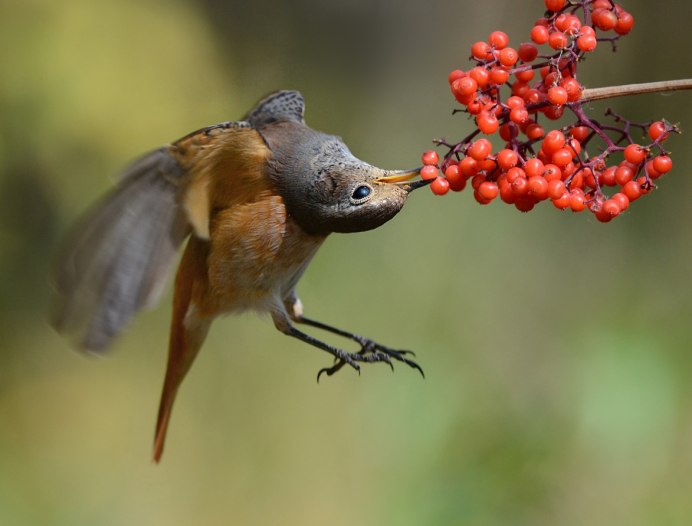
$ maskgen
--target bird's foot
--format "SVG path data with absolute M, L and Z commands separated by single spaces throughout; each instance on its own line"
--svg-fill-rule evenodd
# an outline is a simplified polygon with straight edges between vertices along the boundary
M 340 370 L 344 365 L 348 364 L 360 373 L 360 365 L 356 362 L 368 363 L 383 362 L 389 365 L 394 371 L 393 361 L 402 362 L 419 371 L 422 376 L 425 377 L 423 370 L 416 362 L 406 356 L 415 356 L 414 351 L 404 350 L 398 350 L 387 347 L 377 343 L 369 339 L 357 336 L 353 338 L 361 345 L 360 351 L 353 353 L 342 351 L 339 355 L 335 357 L 336 362 L 333 366 L 320 369 L 317 375 L 318 383 L 322 373 L 331 376 Z

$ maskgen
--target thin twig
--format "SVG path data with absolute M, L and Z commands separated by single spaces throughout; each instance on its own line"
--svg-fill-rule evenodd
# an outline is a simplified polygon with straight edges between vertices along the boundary
M 692 89 L 692 79 L 683 79 L 679 80 L 665 81 L 615 86 L 586 89 L 582 92 L 582 96 L 578 101 L 582 103 L 623 96 L 662 92 L 668 92 L 682 90 Z

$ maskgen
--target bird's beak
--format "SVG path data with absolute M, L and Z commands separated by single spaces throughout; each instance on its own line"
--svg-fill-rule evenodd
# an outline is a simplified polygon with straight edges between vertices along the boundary
M 421 187 L 426 186 L 432 182 L 431 180 L 420 180 L 411 182 L 410 180 L 416 177 L 420 172 L 420 168 L 414 168 L 416 169 L 387 171 L 387 175 L 378 178 L 374 181 L 384 183 L 395 184 L 408 192 L 410 192 Z

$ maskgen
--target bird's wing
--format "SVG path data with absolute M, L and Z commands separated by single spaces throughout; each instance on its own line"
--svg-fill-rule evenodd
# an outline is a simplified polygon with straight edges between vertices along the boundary
M 58 331 L 74 337 L 79 347 L 92 351 L 103 350 L 138 310 L 156 301 L 160 293 L 178 248 L 190 231 L 188 222 L 178 202 L 178 193 L 186 175 L 171 154 L 168 147 L 163 147 L 140 158 L 125 171 L 117 186 L 90 210 L 76 225 L 60 253 L 54 276 L 56 296 L 53 324 Z

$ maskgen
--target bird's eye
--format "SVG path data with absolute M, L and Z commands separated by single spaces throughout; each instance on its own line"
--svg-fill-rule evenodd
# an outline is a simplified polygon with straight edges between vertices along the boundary
M 362 202 L 368 198 L 372 192 L 372 188 L 368 185 L 363 184 L 356 187 L 352 194 L 351 199 L 352 204 L 358 204 Z

